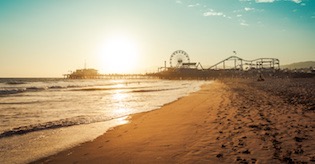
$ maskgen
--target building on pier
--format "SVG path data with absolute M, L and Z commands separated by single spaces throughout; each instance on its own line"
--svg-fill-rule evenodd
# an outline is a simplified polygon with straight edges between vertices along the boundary
M 95 79 L 100 78 L 101 74 L 100 75 L 96 69 L 88 69 L 84 68 L 86 69 L 78 69 L 75 71 L 69 74 L 64 74 L 64 77 L 70 79 Z

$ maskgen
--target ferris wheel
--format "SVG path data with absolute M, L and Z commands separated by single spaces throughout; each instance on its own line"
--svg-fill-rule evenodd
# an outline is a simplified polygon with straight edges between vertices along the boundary
M 183 66 L 183 63 L 190 63 L 190 60 L 188 55 L 185 51 L 181 50 L 178 50 L 176 51 L 171 54 L 170 61 L 170 67 L 174 67 L 179 68 Z

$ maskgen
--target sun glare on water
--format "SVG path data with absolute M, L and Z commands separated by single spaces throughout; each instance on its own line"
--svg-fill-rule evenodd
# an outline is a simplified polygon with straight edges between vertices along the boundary
M 102 67 L 102 72 L 111 73 L 132 73 L 135 71 L 137 64 L 139 56 L 139 51 L 137 43 L 133 40 L 132 39 L 125 36 L 115 36 L 108 38 L 102 48 L 102 51 L 100 55 L 100 60 Z

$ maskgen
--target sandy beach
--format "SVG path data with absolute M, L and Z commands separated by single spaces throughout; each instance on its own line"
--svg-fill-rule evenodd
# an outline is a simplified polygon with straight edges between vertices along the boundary
M 267 79 L 263 82 L 258 82 L 252 79 L 225 79 L 213 81 L 215 82 L 202 86 L 201 90 L 184 97 L 157 110 L 130 116 L 128 124 L 115 127 L 93 141 L 85 143 L 73 148 L 35 162 L 33 163 L 293 163 L 315 163 L 315 112 L 314 79 L 300 80 L 295 81 Z

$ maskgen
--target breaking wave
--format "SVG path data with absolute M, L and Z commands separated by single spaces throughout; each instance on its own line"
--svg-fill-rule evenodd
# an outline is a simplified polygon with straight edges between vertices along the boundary
M 35 92 L 49 90 L 57 90 L 72 88 L 81 87 L 79 86 L 72 85 L 66 86 L 59 86 L 55 85 L 57 86 L 40 87 L 31 86 L 29 87 L 11 88 L 0 88 L 0 96 L 3 96 L 11 94 L 17 94 L 25 92 Z
M 47 123 L 42 123 L 14 128 L 10 130 L 5 131 L 0 133 L 0 138 L 10 137 L 16 135 L 20 135 L 27 134 L 27 133 L 39 131 L 53 129 L 68 127 L 78 125 L 88 124 L 100 122 L 108 121 L 115 118 L 106 117 L 98 116 L 77 116 L 77 117 L 62 119 L 54 121 L 46 122 Z

